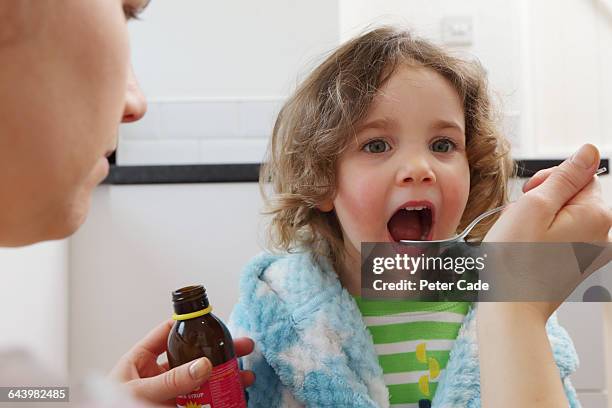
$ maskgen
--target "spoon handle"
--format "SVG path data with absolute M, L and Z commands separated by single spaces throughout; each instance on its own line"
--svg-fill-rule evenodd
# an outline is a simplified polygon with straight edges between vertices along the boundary
M 461 239 L 465 238 L 478 223 L 485 218 L 502 210 L 508 206 L 508 204 L 502 206 L 488 210 L 483 213 L 474 219 L 457 238 L 457 239 Z

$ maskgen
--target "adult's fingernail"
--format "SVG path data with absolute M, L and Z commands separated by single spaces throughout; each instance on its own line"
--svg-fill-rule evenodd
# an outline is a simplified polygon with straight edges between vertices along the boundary
M 575 164 L 585 169 L 591 168 L 595 163 L 595 155 L 592 150 L 588 145 L 584 145 L 572 156 L 571 161 Z
M 210 361 L 206 358 L 200 358 L 191 364 L 189 368 L 189 372 L 191 377 L 195 380 L 201 379 L 209 373 L 211 368 Z
M 526 181 L 522 184 L 521 191 L 525 191 L 525 189 L 527 185 L 529 182 L 529 180 Z

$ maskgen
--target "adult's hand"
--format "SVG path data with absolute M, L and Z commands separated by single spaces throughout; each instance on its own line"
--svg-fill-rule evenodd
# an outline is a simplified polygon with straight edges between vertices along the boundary
M 499 408 L 522 406 L 556 407 L 567 406 L 567 400 L 552 353 L 545 328 L 546 321 L 562 301 L 509 303 L 482 303 L 478 305 L 478 332 L 482 406 Z M 612 212 L 602 199 L 600 184 L 594 176 L 599 160 L 599 153 L 593 145 L 584 145 L 572 157 L 556 167 L 539 173 L 526 183 L 523 189 L 525 194 L 506 209 L 483 240 L 491 242 L 607 242 L 612 224 Z M 537 274 L 537 267 L 531 272 Z M 582 277 L 576 277 L 577 284 Z
M 570 158 L 560 165 L 538 173 L 523 186 L 525 194 L 513 204 L 508 207 L 483 240 L 490 242 L 607 242 L 612 224 L 612 211 L 602 199 L 600 182 L 594 176 L 599 160 L 599 152 L 595 146 L 586 143 Z
M 506 209 L 485 237 L 484 241 L 491 242 L 608 242 L 612 223 L 612 211 L 602 199 L 600 182 L 594 176 L 599 160 L 599 152 L 595 146 L 586 143 L 573 156 L 560 165 L 539 173 L 524 185 L 525 194 Z M 523 304 L 534 308 L 545 322 L 561 303 L 561 299 L 555 302 L 532 302 Z M 587 275 L 577 275 L 575 281 L 568 282 L 568 294 L 580 283 L 579 279 L 585 279 Z M 555 281 L 559 284 L 563 281 Z
M 158 357 L 166 351 L 168 335 L 174 323 L 171 318 L 159 325 L 122 357 L 110 373 L 111 378 L 125 385 L 135 397 L 157 404 L 175 406 L 175 396 L 191 392 L 209 378 L 212 368 L 210 361 L 204 357 L 169 370 L 168 362 L 157 364 Z M 254 343 L 250 338 L 238 338 L 234 340 L 234 345 L 237 356 L 241 357 L 249 354 L 253 351 Z M 249 386 L 255 381 L 254 373 L 250 371 L 241 371 L 241 379 L 245 387 Z
M 550 168 L 544 169 L 539 171 L 535 174 L 526 182 L 524 184 L 522 188 L 523 193 L 526 193 L 542 184 L 559 166 L 555 166 Z M 591 189 L 596 189 L 594 197 L 599 197 L 601 189 L 599 181 L 595 181 L 591 187 L 591 183 L 585 188 L 583 193 L 580 193 L 584 196 L 588 196 L 592 193 Z M 612 228 L 608 235 L 607 241 L 612 243 Z M 608 209 L 612 211 L 612 207 L 608 205 Z

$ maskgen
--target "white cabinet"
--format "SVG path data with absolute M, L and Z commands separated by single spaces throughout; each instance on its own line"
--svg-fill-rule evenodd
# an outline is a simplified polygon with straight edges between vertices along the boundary
M 607 408 L 607 399 L 606 386 L 607 382 L 606 371 L 606 364 L 611 357 L 606 347 L 604 328 L 604 310 L 605 304 L 599 303 L 565 303 L 559 310 L 558 317 L 562 326 L 566 328 L 572 338 L 580 359 L 580 364 L 579 368 L 572 377 L 572 381 L 579 394 L 581 402 L 585 408 Z

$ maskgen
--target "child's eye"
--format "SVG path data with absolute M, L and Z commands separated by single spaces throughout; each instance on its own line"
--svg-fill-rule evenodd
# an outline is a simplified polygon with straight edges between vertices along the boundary
M 440 153 L 445 153 L 449 152 L 453 149 L 456 148 L 456 144 L 452 141 L 448 139 L 444 138 L 445 139 L 439 139 L 432 143 L 431 148 L 432 151 Z
M 363 146 L 362 149 L 363 150 L 369 153 L 383 153 L 389 150 L 391 147 L 387 142 L 383 140 L 377 139 L 378 140 L 374 140 L 370 141 Z

